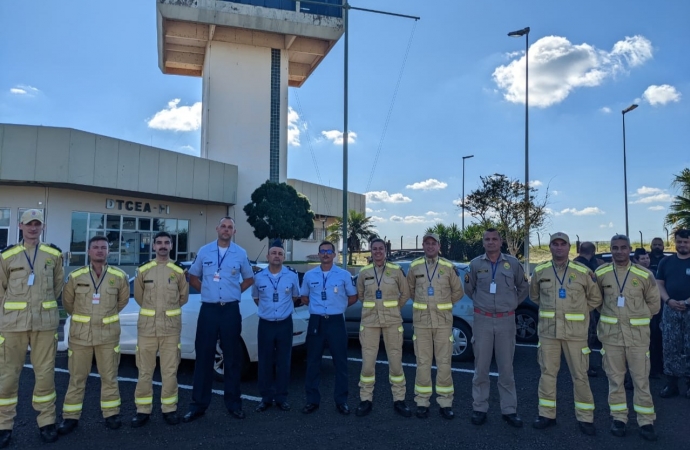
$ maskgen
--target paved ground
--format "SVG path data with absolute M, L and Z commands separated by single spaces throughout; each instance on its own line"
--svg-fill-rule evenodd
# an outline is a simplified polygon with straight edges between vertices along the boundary
M 305 372 L 305 356 L 299 353 L 294 354 L 290 398 L 293 411 L 283 412 L 274 408 L 262 413 L 255 413 L 258 391 L 255 379 L 243 382 L 244 409 L 248 417 L 242 421 L 231 418 L 224 409 L 221 396 L 215 396 L 205 416 L 195 422 L 172 427 L 163 422 L 159 410 L 155 410 L 152 421 L 141 429 L 132 429 L 128 423 L 135 412 L 133 397 L 137 371 L 132 356 L 123 356 L 120 367 L 123 427 L 116 431 L 106 430 L 99 408 L 99 378 L 95 376 L 89 378 L 82 419 L 76 432 L 47 447 L 41 445 L 29 399 L 34 377 L 30 368 L 23 369 L 20 391 L 20 402 L 11 448 L 90 449 L 226 448 L 237 445 L 243 448 L 276 448 L 282 446 L 310 449 L 360 449 L 383 448 L 455 449 L 460 448 L 485 449 L 575 449 L 604 448 L 608 450 L 648 448 L 689 449 L 687 421 L 690 416 L 690 400 L 681 397 L 668 400 L 659 399 L 658 393 L 663 386 L 662 380 L 651 380 L 658 417 L 657 428 L 660 438 L 657 443 L 646 443 L 637 434 L 637 427 L 633 414 L 626 438 L 615 438 L 608 433 L 607 383 L 603 373 L 590 381 L 596 401 L 595 422 L 599 434 L 595 437 L 584 436 L 578 430 L 572 405 L 572 386 L 564 361 L 559 379 L 558 426 L 542 431 L 531 428 L 530 423 L 536 416 L 538 371 L 535 347 L 521 346 L 516 349 L 515 369 L 518 391 L 519 411 L 527 425 L 522 429 L 513 429 L 501 420 L 494 375 L 488 423 L 480 428 L 470 424 L 472 363 L 454 363 L 455 403 L 456 420 L 448 421 L 440 418 L 436 404 L 429 419 L 403 418 L 393 412 L 385 362 L 377 365 L 377 386 L 373 412 L 367 418 L 343 417 L 336 412 L 332 398 L 333 372 L 331 361 L 326 357 L 322 366 L 322 402 L 320 410 L 307 417 L 299 411 L 304 403 L 303 377 Z M 191 398 L 193 362 L 184 360 L 179 370 L 180 394 L 180 412 L 185 413 Z M 359 344 L 353 340 L 350 344 L 350 405 L 353 410 L 358 405 Z M 59 409 L 62 404 L 68 380 L 66 353 L 59 352 L 56 377 Z M 405 372 L 408 383 L 408 404 L 413 407 L 414 357 L 410 344 L 405 346 Z M 159 400 L 160 388 L 156 386 L 154 404 Z M 632 411 L 632 394 L 627 401 Z M 378 359 L 385 361 L 385 354 L 381 353 Z

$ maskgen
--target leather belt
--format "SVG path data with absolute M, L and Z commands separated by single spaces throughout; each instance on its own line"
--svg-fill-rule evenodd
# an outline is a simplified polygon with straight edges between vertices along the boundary
M 494 318 L 499 318 L 511 316 L 515 314 L 514 311 L 502 313 L 491 313 L 483 311 L 476 307 L 475 306 L 474 311 L 474 312 L 481 315 Z

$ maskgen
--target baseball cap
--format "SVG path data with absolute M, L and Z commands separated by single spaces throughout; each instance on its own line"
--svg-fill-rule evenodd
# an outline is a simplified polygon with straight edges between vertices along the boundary
M 423 241 L 428 237 L 430 237 L 437 241 L 437 242 L 441 242 L 440 241 L 438 234 L 434 233 L 426 233 L 423 237 Z
M 279 248 L 284 249 L 282 242 L 280 239 L 276 239 L 270 244 L 269 249 L 272 248 L 276 247 Z
M 569 245 L 570 245 L 570 241 L 568 235 L 562 232 L 557 232 L 551 235 L 549 243 L 551 243 L 556 240 L 559 239 L 564 241 Z
M 20 222 L 23 224 L 27 224 L 33 220 L 37 220 L 43 224 L 44 222 L 44 216 L 42 211 L 35 209 L 29 209 L 22 214 Z

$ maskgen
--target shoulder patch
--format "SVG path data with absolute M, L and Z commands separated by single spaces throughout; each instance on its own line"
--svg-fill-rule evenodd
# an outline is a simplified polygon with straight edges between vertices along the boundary
M 107 273 L 109 273 L 120 278 L 125 278 L 126 274 L 121 270 L 110 266 L 107 269 Z
M 470 277 L 469 273 L 466 273 L 464 277 L 464 283 L 466 283 L 466 284 L 470 282 Z
M 184 269 L 183 269 L 173 262 L 170 262 L 165 266 L 170 268 L 175 272 L 182 274 L 184 273 Z
M 89 273 L 89 268 L 88 266 L 84 266 L 83 268 L 77 269 L 70 273 L 70 277 L 72 278 L 75 278 L 84 274 Z

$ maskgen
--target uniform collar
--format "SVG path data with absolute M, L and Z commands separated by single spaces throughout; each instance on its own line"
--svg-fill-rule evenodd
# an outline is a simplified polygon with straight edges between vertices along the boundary
M 552 264 L 556 269 L 557 270 L 561 270 L 566 268 L 569 263 L 571 262 L 568 258 L 564 264 L 560 265 L 556 264 L 554 260 L 552 258 Z
M 501 252 L 500 251 L 499 256 L 497 259 L 497 262 L 506 259 L 504 254 Z M 485 252 L 481 257 L 481 258 L 486 260 L 491 261 L 487 254 Z
M 228 247 L 227 246 L 227 251 L 234 252 L 236 251 L 235 245 L 233 241 L 230 241 L 230 243 Z M 216 248 L 219 249 L 218 240 L 217 240 L 215 241 L 214 241 Z
M 424 255 L 424 259 L 427 265 L 433 265 L 437 263 L 441 257 L 437 256 L 434 258 L 429 258 L 425 256 Z

